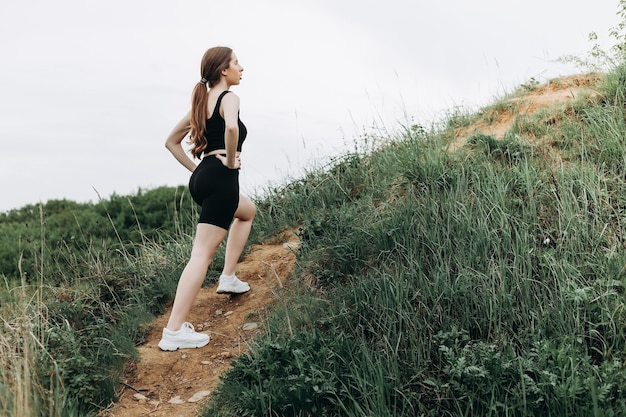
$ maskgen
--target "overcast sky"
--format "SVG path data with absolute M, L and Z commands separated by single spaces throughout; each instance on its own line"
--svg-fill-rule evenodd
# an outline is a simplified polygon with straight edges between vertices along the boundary
M 186 184 L 190 175 L 164 148 L 165 137 L 189 108 L 192 88 L 199 79 L 200 57 L 209 46 L 232 46 L 245 70 L 241 85 L 232 88 L 241 97 L 241 117 L 249 131 L 243 154 L 242 187 L 249 195 L 259 195 L 268 184 L 279 184 L 350 148 L 360 135 L 385 128 L 392 131 L 406 122 L 427 124 L 443 117 L 452 107 L 479 108 L 534 77 L 541 81 L 582 71 L 575 67 L 553 62 L 567 54 L 585 56 L 590 47 L 587 34 L 596 31 L 605 50 L 612 45 L 608 30 L 618 25 L 618 0 L 548 0 L 426 0 L 240 0 L 236 2 L 135 0 L 0 0 L 0 212 L 60 197 L 83 202 L 158 186 Z

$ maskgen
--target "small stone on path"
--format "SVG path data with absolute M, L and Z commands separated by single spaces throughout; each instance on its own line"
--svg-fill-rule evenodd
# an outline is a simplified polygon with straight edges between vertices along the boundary
M 206 390 L 208 391 L 200 391 L 196 393 L 190 398 L 187 401 L 191 403 L 197 402 L 201 400 L 205 397 L 209 395 L 210 395 L 210 391 Z
M 180 398 L 180 396 L 176 396 L 172 398 L 168 401 L 168 403 L 173 404 L 183 404 L 185 401 Z
M 245 331 L 251 331 L 257 329 L 259 326 L 259 324 L 254 322 L 248 322 L 250 323 L 245 323 L 242 328 Z

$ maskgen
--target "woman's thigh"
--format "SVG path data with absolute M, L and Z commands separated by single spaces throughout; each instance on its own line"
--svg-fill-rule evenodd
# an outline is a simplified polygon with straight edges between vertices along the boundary
M 251 220 L 254 218 L 256 211 L 256 205 L 252 202 L 250 198 L 240 193 L 239 199 L 239 203 L 236 211 L 234 217 L 238 219 L 246 221 Z

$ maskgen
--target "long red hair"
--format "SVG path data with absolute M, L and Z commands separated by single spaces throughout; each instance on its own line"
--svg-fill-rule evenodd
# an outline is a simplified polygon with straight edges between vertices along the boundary
M 207 146 L 206 138 L 204 137 L 207 115 L 208 97 L 207 82 L 210 89 L 220 81 L 221 72 L 229 67 L 230 62 L 232 55 L 232 49 L 228 47 L 214 47 L 207 50 L 203 56 L 201 63 L 201 74 L 202 80 L 195 85 L 192 95 L 191 120 L 190 141 L 192 145 L 191 152 L 194 157 L 199 158 Z

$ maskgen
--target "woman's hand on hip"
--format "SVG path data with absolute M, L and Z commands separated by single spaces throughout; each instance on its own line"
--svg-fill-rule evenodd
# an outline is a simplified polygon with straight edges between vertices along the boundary
M 241 160 L 239 155 L 238 154 L 235 158 L 234 164 L 230 167 L 227 160 L 227 157 L 221 154 L 216 154 L 215 156 L 221 161 L 223 165 L 230 169 L 234 169 L 238 170 L 241 169 Z

